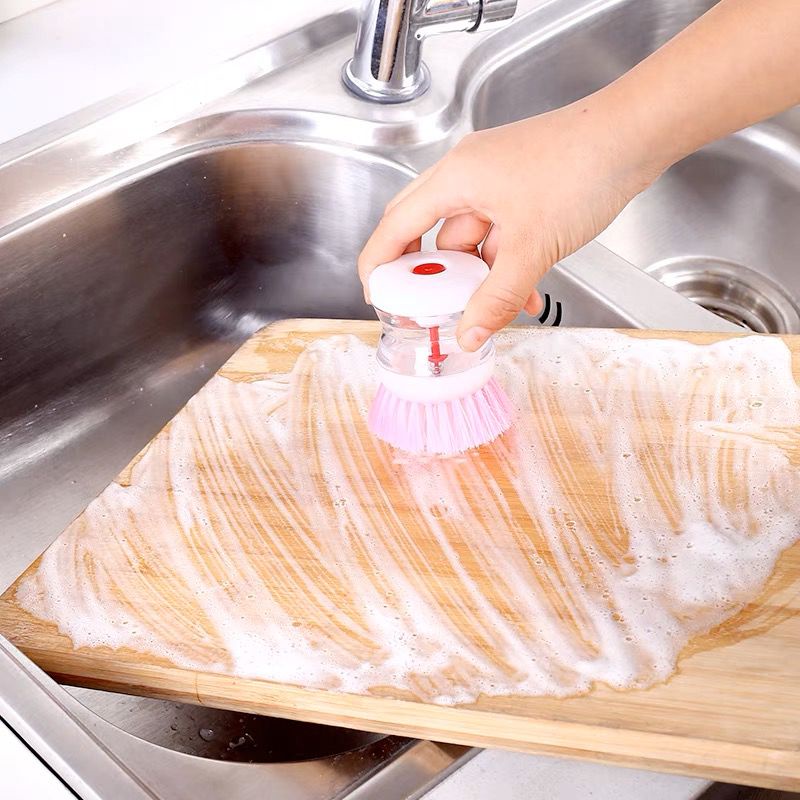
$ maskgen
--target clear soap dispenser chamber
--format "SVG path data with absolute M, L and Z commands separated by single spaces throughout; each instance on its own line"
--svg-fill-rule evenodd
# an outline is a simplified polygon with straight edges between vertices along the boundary
M 456 332 L 467 302 L 488 275 L 488 266 L 478 257 L 455 251 L 434 251 L 407 254 L 374 270 L 369 279 L 370 300 L 383 327 L 376 357 L 381 382 L 398 397 L 419 402 L 435 403 L 467 395 L 479 390 L 493 376 L 495 348 L 491 337 L 475 352 L 465 352 L 457 342 Z

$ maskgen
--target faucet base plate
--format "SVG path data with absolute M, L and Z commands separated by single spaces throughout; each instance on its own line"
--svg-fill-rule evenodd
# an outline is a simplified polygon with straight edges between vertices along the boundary
M 392 104 L 410 101 L 424 94 L 430 86 L 431 81 L 429 69 L 422 62 L 413 79 L 408 85 L 401 88 L 392 87 L 386 82 L 375 79 L 365 81 L 355 76 L 352 68 L 354 59 L 350 59 L 344 66 L 342 70 L 342 80 L 346 88 L 354 94 L 362 99 L 385 104 Z

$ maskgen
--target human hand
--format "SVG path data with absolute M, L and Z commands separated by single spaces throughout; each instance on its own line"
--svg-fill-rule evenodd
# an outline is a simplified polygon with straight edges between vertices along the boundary
M 481 257 L 491 266 L 490 275 L 468 304 L 457 332 L 463 349 L 474 352 L 490 335 L 512 321 L 523 308 L 532 315 L 540 311 L 541 301 L 535 286 L 550 267 L 595 237 L 610 223 L 632 197 L 648 185 L 666 165 L 652 165 L 637 142 L 636 131 L 618 123 L 612 108 L 594 96 L 572 105 L 516 123 L 468 135 L 441 160 L 406 187 L 391 203 L 361 254 L 358 265 L 366 296 L 368 275 L 376 266 L 420 248 L 420 238 L 442 218 L 446 219 L 436 239 L 437 248 L 465 251 Z

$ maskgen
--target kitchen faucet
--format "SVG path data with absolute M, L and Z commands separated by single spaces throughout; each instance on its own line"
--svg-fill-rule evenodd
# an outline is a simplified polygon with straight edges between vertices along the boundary
M 430 86 L 430 73 L 421 59 L 422 40 L 433 34 L 461 31 L 474 32 L 509 19 L 515 14 L 517 0 L 365 0 L 360 13 L 354 56 L 344 67 L 343 78 L 345 85 L 359 97 L 381 103 L 395 103 L 408 101 L 423 94 Z

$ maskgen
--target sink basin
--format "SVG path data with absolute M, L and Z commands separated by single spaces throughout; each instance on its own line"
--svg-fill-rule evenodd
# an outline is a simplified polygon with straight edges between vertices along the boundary
M 408 182 L 411 172 L 397 164 L 351 151 L 290 143 L 237 144 L 174 162 L 46 216 L 17 235 L 0 240 L 0 260 L 6 267 L 0 279 L 0 357 L 3 367 L 0 395 L 0 555 L 0 585 L 7 586 L 206 380 L 250 333 L 272 320 L 294 316 L 348 318 L 369 316 L 353 264 L 355 257 L 389 198 Z M 374 742 L 377 735 L 78 689 L 74 695 L 103 718 L 150 741 L 196 755 L 247 761 L 288 761 L 332 755 Z
M 797 268 L 797 255 L 800 251 L 800 227 L 795 223 L 800 209 L 800 114 L 795 110 L 706 147 L 669 169 L 654 185 L 635 199 L 597 240 L 611 251 L 729 322 L 761 333 L 800 333 L 800 272 Z M 478 130 L 554 109 L 589 94 L 614 80 L 714 4 L 708 0 L 623 0 L 615 2 L 583 4 L 569 21 L 545 25 L 535 13 L 522 22 L 517 33 L 529 46 L 516 45 L 507 60 L 480 85 L 473 108 L 473 124 Z

